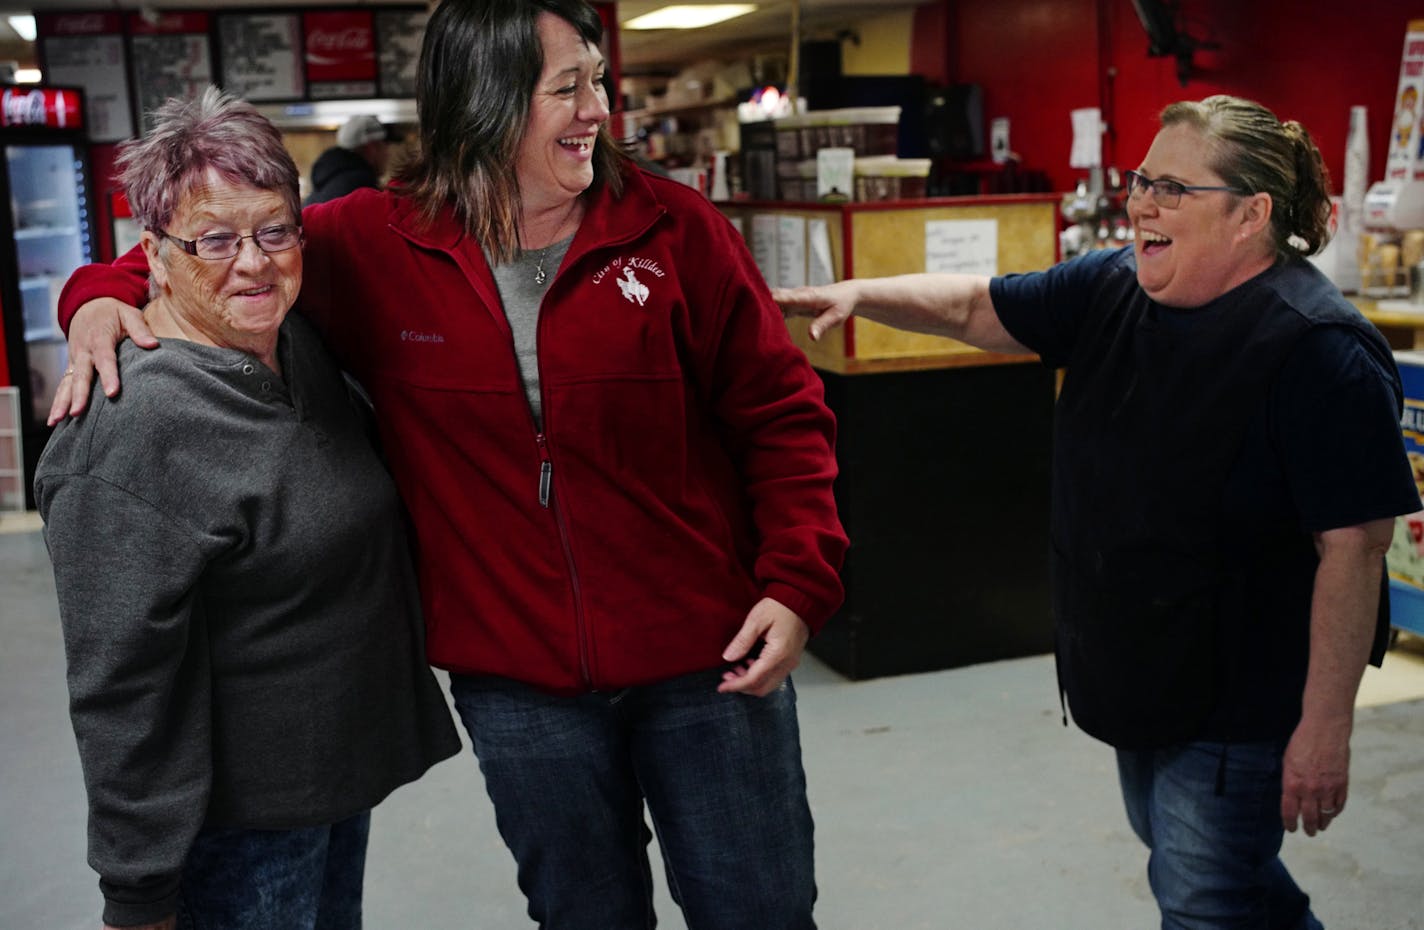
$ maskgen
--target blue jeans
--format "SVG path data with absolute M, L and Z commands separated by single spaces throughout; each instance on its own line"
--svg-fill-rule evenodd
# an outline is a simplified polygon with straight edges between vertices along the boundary
M 1131 827 L 1151 850 L 1148 871 L 1150 885 L 1161 910 L 1163 930 L 1207 930 L 1212 927 L 1239 930 L 1319 930 L 1322 926 L 1309 909 L 1309 900 L 1293 880 L 1278 856 L 1284 833 L 1280 813 L 1284 741 L 1244 743 L 1197 742 L 1151 751 L 1117 751 L 1121 785 Z
M 369 811 L 327 826 L 287 830 L 201 829 L 185 862 L 178 907 L 178 930 L 357 930 L 361 927 L 363 878 L 370 818 Z
M 655 926 L 644 802 L 658 835 L 671 896 L 681 908 L 689 930 L 814 930 L 813 824 L 806 796 L 793 689 L 790 681 L 766 698 L 716 693 L 721 672 L 707 672 L 610 693 L 558 697 L 503 679 L 451 676 L 452 696 L 473 743 L 504 841 L 514 855 L 529 914 L 544 930 L 647 930 Z

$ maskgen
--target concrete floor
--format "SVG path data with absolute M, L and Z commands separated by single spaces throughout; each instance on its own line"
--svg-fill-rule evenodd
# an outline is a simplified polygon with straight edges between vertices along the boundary
M 1131 834 L 1120 807 L 1111 750 L 1061 723 L 1050 656 L 1039 656 L 954 670 L 853 683 L 810 658 L 796 674 L 811 799 L 818 827 L 819 924 L 825 930 L 1065 929 L 1155 928 L 1158 919 L 1144 877 L 1146 854 Z M 0 928 L 96 928 L 99 900 L 94 875 L 84 863 L 84 794 L 66 710 L 62 652 L 48 558 L 32 519 L 0 516 Z M 1381 669 L 1367 672 L 1353 745 L 1354 771 L 1348 811 L 1328 832 L 1313 839 L 1288 835 L 1284 856 L 1327 926 L 1341 930 L 1424 930 L 1424 640 L 1406 636 Z M 531 928 L 472 755 L 443 762 L 419 782 L 401 789 L 376 811 L 367 873 L 366 925 L 373 930 Z M 662 927 L 683 930 L 684 924 L 664 892 L 659 895 Z

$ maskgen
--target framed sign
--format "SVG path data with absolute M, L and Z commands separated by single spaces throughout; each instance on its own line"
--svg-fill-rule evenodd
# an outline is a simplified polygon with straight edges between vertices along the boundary
M 217 16 L 220 82 L 225 90 L 253 102 L 296 100 L 305 96 L 305 78 L 302 63 L 301 20 L 298 14 L 265 12 L 261 13 L 221 13 Z
M 83 89 L 89 137 L 93 142 L 117 142 L 134 136 L 129 82 L 125 59 L 121 16 L 117 12 L 99 12 L 40 14 L 37 18 L 40 56 L 47 81 L 59 85 L 76 86 Z
M 424 9 L 407 10 L 387 9 L 376 12 L 376 30 L 379 52 L 378 56 L 380 92 L 383 97 L 414 97 L 416 92 L 417 66 L 425 29 L 430 14 Z
M 151 125 L 153 111 L 169 97 L 196 98 L 213 80 L 210 40 L 211 15 L 201 12 L 163 12 L 151 18 L 134 12 L 128 15 L 134 93 L 143 133 L 147 132 Z
M 327 11 L 309 11 L 302 14 L 305 33 L 305 66 L 308 94 L 311 99 L 353 98 L 369 98 L 377 95 L 377 69 L 373 13 L 368 10 L 343 9 Z

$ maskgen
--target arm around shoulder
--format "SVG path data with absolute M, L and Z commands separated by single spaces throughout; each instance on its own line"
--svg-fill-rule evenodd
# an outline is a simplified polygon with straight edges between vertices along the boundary
M 69 369 L 56 388 L 47 422 L 53 425 L 66 417 L 79 415 L 87 406 L 94 374 L 98 373 L 107 397 L 117 396 L 120 386 L 115 347 L 127 335 L 139 346 L 153 349 L 157 344 L 139 309 L 147 300 L 148 264 L 141 248 L 137 246 L 110 265 L 92 264 L 77 269 L 66 283 L 59 300 L 59 320 L 69 339 Z

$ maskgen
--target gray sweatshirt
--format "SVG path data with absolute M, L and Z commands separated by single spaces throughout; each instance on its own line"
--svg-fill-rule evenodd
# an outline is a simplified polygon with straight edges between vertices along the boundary
M 168 338 L 153 352 L 122 344 L 123 392 L 111 402 L 96 387 L 85 415 L 59 426 L 40 460 L 35 487 L 54 567 L 67 656 L 71 711 L 89 798 L 89 862 L 99 874 L 108 924 L 148 923 L 172 913 L 186 854 L 200 826 L 284 829 L 330 823 L 364 810 L 460 747 L 444 700 L 424 658 L 423 631 L 399 500 L 335 365 L 307 325 L 293 316 L 283 326 L 278 350 L 285 379 L 245 353 Z

